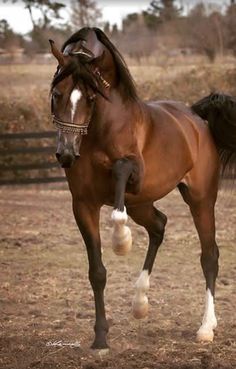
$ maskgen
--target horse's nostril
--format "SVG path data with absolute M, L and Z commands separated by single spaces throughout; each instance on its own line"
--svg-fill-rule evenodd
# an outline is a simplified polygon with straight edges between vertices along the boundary
M 73 155 L 69 154 L 59 154 L 58 160 L 62 167 L 65 168 L 70 168 L 72 165 L 74 161 L 75 157 Z
M 60 153 L 56 153 L 55 155 L 58 161 L 59 161 L 59 160 L 61 156 L 61 154 Z

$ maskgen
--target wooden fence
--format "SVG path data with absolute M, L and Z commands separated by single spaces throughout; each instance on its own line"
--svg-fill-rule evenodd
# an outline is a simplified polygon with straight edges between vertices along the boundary
M 7 185 L 32 184 L 59 182 L 65 182 L 66 179 L 55 158 L 56 140 L 56 131 L 45 131 L 43 132 L 11 133 L 0 134 L 0 171 L 1 175 L 0 182 L 0 186 Z M 31 145 L 32 140 L 36 140 L 38 146 Z M 43 171 L 44 175 L 35 173 L 36 170 L 39 173 Z M 56 176 L 51 176 L 56 173 Z M 44 141 L 50 141 L 50 143 Z
M 44 131 L 42 132 L 12 133 L 0 134 L 0 186 L 9 185 L 19 185 L 32 184 L 49 183 L 66 182 L 64 172 L 60 167 L 55 157 L 56 143 L 56 131 Z M 234 179 L 231 173 L 225 173 L 225 179 Z M 37 146 L 31 144 L 31 140 L 36 140 Z M 44 140 L 50 141 L 49 143 Z

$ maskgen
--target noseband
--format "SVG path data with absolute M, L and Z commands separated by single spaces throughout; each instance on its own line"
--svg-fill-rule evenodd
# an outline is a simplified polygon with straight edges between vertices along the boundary
M 64 133 L 70 133 L 83 135 L 87 135 L 88 133 L 88 127 L 90 123 L 93 114 L 96 94 L 93 95 L 93 96 L 89 98 L 91 102 L 91 108 L 88 116 L 85 121 L 86 122 L 80 123 L 76 123 L 64 121 L 60 119 L 54 115 L 52 115 L 52 120 L 57 129 L 61 130 Z
M 86 122 L 80 123 L 76 123 L 64 121 L 60 119 L 56 116 L 52 114 L 52 120 L 57 129 L 61 130 L 64 133 L 70 133 L 83 135 L 87 135 L 88 133 L 88 128 L 91 121 L 94 109 L 95 103 L 96 94 L 94 93 L 91 97 L 90 95 L 88 99 L 91 103 L 91 108 L 88 116 L 85 121 Z M 110 86 L 110 83 L 105 80 L 102 76 L 99 70 L 96 68 L 94 72 L 107 90 Z

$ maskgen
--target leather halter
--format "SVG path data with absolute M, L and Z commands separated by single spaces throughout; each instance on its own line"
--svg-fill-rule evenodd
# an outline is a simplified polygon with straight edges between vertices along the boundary
M 91 121 L 94 109 L 95 103 L 95 99 L 97 95 L 95 93 L 87 99 L 91 100 L 90 101 L 92 106 L 91 107 L 88 117 L 86 118 L 85 122 L 81 123 L 75 123 L 61 120 L 61 119 L 54 115 L 52 115 L 52 119 L 53 123 L 56 127 L 58 129 L 65 133 L 70 133 L 83 135 L 87 135 L 88 133 L 88 128 Z M 110 88 L 110 83 L 103 78 L 98 68 L 96 68 L 93 73 L 96 74 L 106 89 Z
M 96 94 L 89 98 L 92 103 L 92 105 L 90 110 L 89 115 L 86 119 L 86 121 L 82 123 L 76 123 L 64 121 L 60 119 L 54 115 L 52 115 L 52 119 L 53 123 L 56 127 L 58 129 L 65 133 L 70 133 L 83 135 L 87 135 L 88 133 L 88 127 L 90 123 L 93 114 Z

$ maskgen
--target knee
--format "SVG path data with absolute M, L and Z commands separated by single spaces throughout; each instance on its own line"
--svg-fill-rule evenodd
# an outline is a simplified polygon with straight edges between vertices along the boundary
M 113 174 L 116 179 L 119 179 L 124 177 L 124 174 L 127 174 L 131 172 L 133 165 L 132 161 L 127 158 L 121 158 L 123 159 L 118 159 L 114 164 L 112 170 L 113 168 Z
M 106 284 L 106 271 L 105 267 L 101 267 L 96 269 L 90 268 L 89 273 L 89 279 L 92 286 L 94 290 L 100 289 L 104 289 Z

